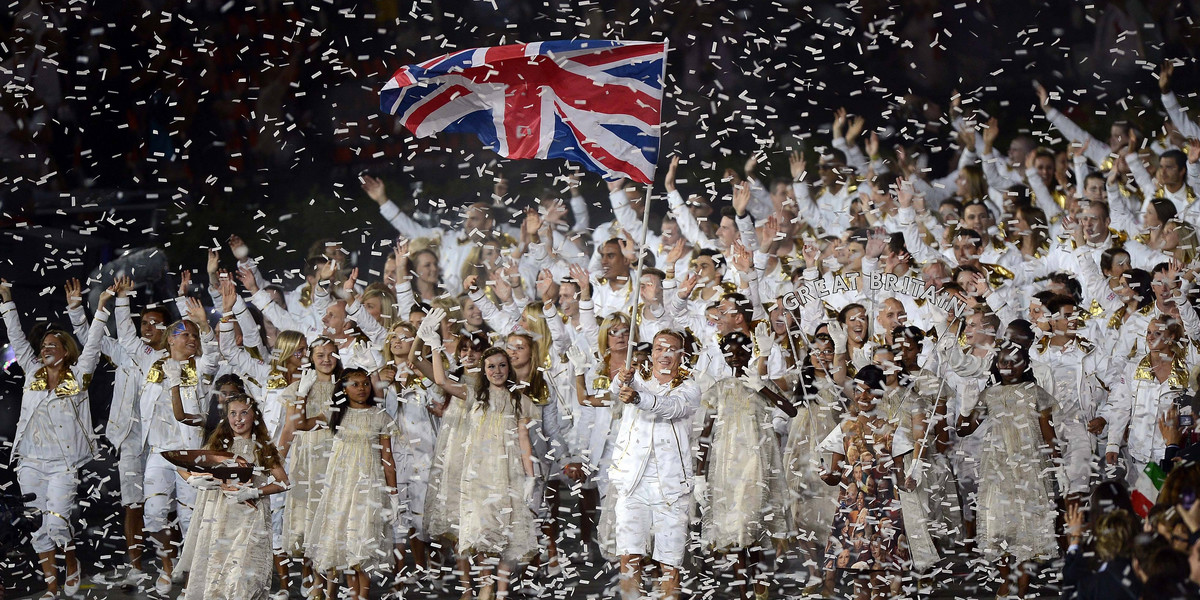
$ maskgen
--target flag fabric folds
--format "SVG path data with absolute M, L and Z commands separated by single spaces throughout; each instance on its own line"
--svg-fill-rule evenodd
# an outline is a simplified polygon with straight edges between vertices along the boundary
M 463 50 L 399 69 L 381 89 L 381 109 L 396 116 L 418 138 L 445 132 L 472 133 L 502 156 L 510 158 L 567 158 L 609 179 L 624 177 L 643 183 L 652 183 L 657 160 L 666 51 L 665 43 L 581 40 L 540 42 Z

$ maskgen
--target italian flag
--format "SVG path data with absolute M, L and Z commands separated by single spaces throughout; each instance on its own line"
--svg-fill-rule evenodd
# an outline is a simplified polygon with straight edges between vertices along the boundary
M 1137 475 L 1132 484 L 1131 493 L 1132 504 L 1135 511 L 1140 517 L 1145 518 L 1156 503 L 1158 495 L 1166 475 L 1156 462 L 1151 462 Z

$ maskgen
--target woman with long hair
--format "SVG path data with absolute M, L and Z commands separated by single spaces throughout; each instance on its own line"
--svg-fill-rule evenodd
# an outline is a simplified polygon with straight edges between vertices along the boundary
M 1037 207 L 1029 205 L 1017 206 L 1013 218 L 1007 231 L 1011 232 L 1011 240 L 1020 252 L 1025 261 L 1038 260 L 1046 256 L 1050 247 L 1048 222 L 1044 211 Z
M 435 395 L 427 409 L 440 419 L 429 472 L 423 515 L 425 530 L 430 539 L 447 540 L 446 546 L 453 547 L 459 538 L 461 486 L 465 447 L 468 428 L 467 407 L 463 399 L 448 393 L 437 381 L 434 371 L 433 357 L 448 363 L 447 349 L 437 335 L 445 318 L 445 311 L 433 308 L 417 329 L 417 338 L 410 351 L 409 363 L 436 386 L 436 393 L 444 396 L 440 402 Z M 482 353 L 490 346 L 486 337 L 477 333 L 468 335 L 457 345 L 456 368 L 451 369 L 447 376 L 461 385 L 472 387 L 479 376 Z M 466 597 L 471 590 L 468 557 L 459 554 L 455 568 Z M 422 335 L 435 343 L 423 340 Z
M 47 589 L 45 598 L 56 598 L 59 591 L 56 554 L 63 553 L 66 572 L 64 585 L 68 596 L 78 592 L 81 574 L 75 552 L 71 522 L 81 467 L 90 460 L 95 449 L 87 388 L 100 357 L 101 344 L 109 313 L 104 305 L 117 293 L 115 285 L 102 293 L 82 351 L 71 335 L 62 330 L 50 329 L 45 332 L 36 351 L 27 340 L 7 281 L 0 280 L 0 309 L 16 361 L 25 375 L 16 432 L 11 444 L 21 493 L 35 496 L 29 505 L 40 513 L 41 524 L 32 534 L 32 545 L 38 556 Z
M 342 367 L 337 355 L 337 344 L 329 338 L 319 337 L 309 344 L 308 369 L 304 370 L 297 385 L 295 396 L 288 403 L 286 420 L 282 437 L 289 449 L 287 453 L 292 484 L 286 495 L 283 516 L 283 550 L 293 558 L 303 555 L 307 527 L 325 489 L 325 479 L 332 442 L 332 434 L 328 426 L 329 413 L 336 384 L 341 375 Z M 324 588 L 323 575 L 312 568 L 312 561 L 305 558 L 302 564 L 302 590 L 318 591 Z
M 187 531 L 179 567 L 190 574 L 183 598 L 190 600 L 206 600 L 212 598 L 262 598 L 270 586 L 272 563 L 269 505 L 262 497 L 280 493 L 287 488 L 288 480 L 281 457 L 272 443 L 255 401 L 250 396 L 234 395 L 225 401 L 223 420 L 204 445 L 205 450 L 232 452 L 237 465 L 254 467 L 250 481 L 220 481 L 207 474 L 190 473 L 181 469 L 181 476 L 210 482 L 197 496 L 192 525 Z
M 437 253 L 432 248 L 428 247 L 414 252 L 402 258 L 397 268 L 399 273 L 403 274 L 411 283 L 413 293 L 417 301 L 430 303 L 447 292 L 443 286 L 441 269 Z
M 330 581 L 334 572 L 344 572 L 351 599 L 362 600 L 368 598 L 372 572 L 391 567 L 391 535 L 385 535 L 391 515 L 399 510 L 391 437 L 396 433 L 395 423 L 375 401 L 370 376 L 364 369 L 352 368 L 344 371 L 336 386 L 329 414 L 329 425 L 334 437 L 325 477 L 326 487 L 314 513 L 305 537 L 307 552 L 317 570 L 324 572 Z
M 479 567 L 482 581 L 479 599 L 490 600 L 495 595 L 506 598 L 510 574 L 518 561 L 528 558 L 537 550 L 536 530 L 533 512 L 530 507 L 533 502 L 534 469 L 528 427 L 533 407 L 528 397 L 519 392 L 508 354 L 501 348 L 491 348 L 484 352 L 482 359 L 483 375 L 470 387 L 450 380 L 441 354 L 435 353 L 433 359 L 435 382 L 449 394 L 464 401 L 468 409 L 468 425 L 460 487 L 458 554 L 472 558 Z M 427 328 L 422 334 L 429 345 L 437 345 L 437 340 Z M 463 594 L 464 599 L 472 596 L 473 588 L 469 587 Z

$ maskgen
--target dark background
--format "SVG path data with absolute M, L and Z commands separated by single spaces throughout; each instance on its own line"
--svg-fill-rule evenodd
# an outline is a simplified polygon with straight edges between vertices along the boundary
M 1182 59 L 1173 84 L 1186 105 L 1196 93 L 1200 2 L 1023 0 L 862 2 L 736 1 L 582 1 L 577 0 L 246 2 L 160 0 L 80 2 L 21 0 L 0 8 L 0 172 L 0 276 L 12 282 L 27 330 L 37 322 L 64 320 L 60 283 L 67 277 L 84 277 L 130 250 L 156 248 L 151 297 L 173 296 L 179 266 L 203 271 L 205 249 L 239 233 L 267 270 L 285 279 L 317 238 L 339 237 L 367 268 L 381 269 L 380 246 L 395 234 L 358 187 L 358 174 L 366 170 L 385 178 L 392 198 L 407 207 L 458 207 L 490 195 L 494 176 L 507 175 L 515 206 L 523 205 L 569 169 L 563 161 L 502 161 L 470 137 L 445 135 L 418 141 L 378 110 L 378 88 L 400 66 L 463 48 L 576 37 L 669 41 L 670 47 L 661 166 L 673 152 L 688 158 L 681 171 L 685 189 L 717 197 L 721 170 L 741 167 L 749 152 L 766 151 L 765 173 L 787 174 L 786 149 L 803 147 L 813 165 L 837 106 L 868 117 L 868 131 L 879 131 L 888 153 L 897 144 L 924 146 L 938 175 L 953 152 L 944 115 L 954 89 L 971 99 L 965 106 L 1000 117 L 1003 142 L 1020 131 L 1045 131 L 1030 83 L 1034 78 L 1064 94 L 1058 106 L 1104 140 L 1110 122 L 1123 117 L 1152 132 L 1163 122 L 1154 72 L 1164 58 Z M 14 365 L 0 376 L 0 459 L 16 424 L 22 376 Z M 100 373 L 92 393 L 94 420 L 104 423 L 109 399 Z M 583 192 L 598 207 L 607 195 L 598 177 L 590 176 Z M 13 478 L 0 467 L 0 487 Z

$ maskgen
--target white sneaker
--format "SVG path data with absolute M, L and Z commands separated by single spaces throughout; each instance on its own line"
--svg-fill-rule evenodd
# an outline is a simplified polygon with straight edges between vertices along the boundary
M 155 581 L 155 591 L 162 596 L 168 596 L 172 588 L 172 577 L 171 577 L 161 571 Z
M 142 582 L 146 580 L 148 576 L 144 571 L 131 567 L 129 570 L 119 582 L 119 586 L 126 588 L 134 588 L 140 586 Z
M 287 589 L 282 589 L 277 591 L 271 595 L 271 600 L 289 600 L 289 593 Z
M 64 594 L 68 597 L 73 597 L 79 592 L 82 575 L 82 569 L 77 559 L 76 562 L 76 569 L 73 577 L 67 576 L 64 582 Z

